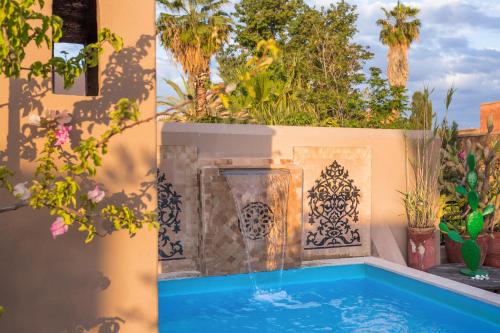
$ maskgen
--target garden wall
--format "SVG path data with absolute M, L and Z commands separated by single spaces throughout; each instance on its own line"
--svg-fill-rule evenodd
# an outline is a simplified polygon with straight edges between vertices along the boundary
M 0 304 L 7 308 L 0 320 L 0 332 L 11 333 L 108 332 L 131 333 L 148 333 L 157 331 L 157 302 L 156 283 L 157 231 L 144 230 L 131 240 L 125 232 L 118 232 L 103 239 L 98 239 L 84 246 L 85 235 L 75 229 L 53 241 L 49 229 L 53 219 L 46 211 L 33 211 L 27 207 L 14 212 L 0 215 Z M 0 80 L 0 151 L 8 153 L 0 159 L 18 173 L 14 182 L 29 181 L 32 174 L 35 155 L 39 148 L 39 142 L 32 143 L 28 138 L 31 128 L 26 125 L 28 114 L 45 110 L 69 110 L 74 116 L 72 141 L 80 136 L 97 135 L 106 127 L 105 113 L 122 97 L 137 99 L 144 118 L 155 114 L 155 0 L 132 0 L 98 1 L 98 23 L 100 27 L 106 27 L 124 38 L 124 50 L 118 54 L 111 54 L 108 46 L 100 59 L 100 96 L 88 97 L 52 94 L 51 80 Z M 156 167 L 156 123 L 150 122 L 113 139 L 98 179 L 106 189 L 107 197 L 115 201 L 154 209 L 156 205 L 154 186 Z M 48 59 L 52 51 L 32 46 L 27 53 L 42 59 Z M 3 190 L 0 194 L 1 205 L 12 203 L 12 197 Z M 45 7 L 49 13 L 52 1 L 48 0 Z
M 216 234 L 221 235 L 215 255 L 222 256 L 226 265 L 213 274 L 242 271 L 242 265 L 227 268 L 242 259 L 232 256 L 236 245 L 225 247 L 228 242 L 232 244 L 240 242 L 240 252 L 243 246 L 238 234 L 238 221 L 234 211 L 234 205 L 226 187 L 217 190 L 219 194 L 206 198 L 207 188 L 222 181 L 215 175 L 211 178 L 204 177 L 206 166 L 221 168 L 252 168 L 270 166 L 278 168 L 300 170 L 302 180 L 294 183 L 297 190 L 293 191 L 302 197 L 297 208 L 302 214 L 302 221 L 295 219 L 295 215 L 288 218 L 302 234 L 301 260 L 335 257 L 359 256 L 373 254 L 403 264 L 406 259 L 407 222 L 401 195 L 406 189 L 410 174 L 405 131 L 397 130 L 294 127 L 247 125 L 201 124 L 177 124 L 160 124 L 158 129 L 159 155 L 159 175 L 163 175 L 169 198 L 175 195 L 178 206 L 173 209 L 178 212 L 173 220 L 168 217 L 163 231 L 168 237 L 160 240 L 160 250 L 165 256 L 160 256 L 160 273 L 186 270 L 207 272 L 203 270 L 203 260 L 212 255 L 204 245 L 202 237 L 207 235 L 206 228 L 218 228 Z M 354 184 L 348 188 L 361 193 L 358 209 L 357 222 L 350 227 L 358 228 L 365 242 L 356 243 L 357 239 L 348 239 L 345 247 L 339 246 L 321 248 L 323 239 L 313 239 L 315 223 L 307 223 L 314 214 L 315 206 L 309 193 L 325 182 L 323 175 L 341 170 L 347 173 L 342 181 Z M 207 213 L 207 206 L 221 207 L 225 217 L 218 216 L 217 221 L 228 226 L 225 230 L 219 226 L 213 227 Z M 172 212 L 172 207 L 165 207 L 166 211 Z M 310 244 L 304 244 L 310 236 Z

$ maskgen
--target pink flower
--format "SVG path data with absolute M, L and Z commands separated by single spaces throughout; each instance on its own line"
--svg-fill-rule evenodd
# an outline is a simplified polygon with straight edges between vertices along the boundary
M 460 151 L 458 154 L 458 158 L 463 161 L 464 159 L 465 161 L 465 151 Z
M 105 192 L 103 191 L 96 185 L 94 189 L 94 190 L 89 191 L 87 195 L 88 195 L 88 199 L 94 203 L 98 203 L 103 200 L 104 196 L 105 196 Z
M 69 227 L 69 226 L 64 223 L 64 219 L 62 217 L 58 217 L 52 224 L 50 228 L 51 233 L 53 238 L 54 239 L 59 236 L 64 234 L 68 231 Z
M 57 141 L 56 141 L 55 145 L 58 146 L 65 144 L 69 139 L 69 131 L 71 131 L 72 127 L 72 126 L 59 125 L 58 128 L 55 133 Z

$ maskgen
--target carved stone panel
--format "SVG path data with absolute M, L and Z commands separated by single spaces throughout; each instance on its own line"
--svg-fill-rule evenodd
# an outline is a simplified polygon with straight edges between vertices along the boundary
M 165 174 L 158 169 L 157 176 L 158 220 L 160 226 L 158 236 L 158 261 L 164 261 L 169 260 L 184 259 L 182 241 L 176 237 L 181 231 L 181 223 L 180 216 L 182 209 L 182 203 L 181 196 L 173 189 L 173 185 L 171 183 L 167 182 Z
M 303 219 L 304 223 L 302 238 L 303 256 L 305 260 L 341 257 L 363 256 L 370 255 L 371 183 L 371 150 L 366 147 L 294 147 L 294 162 L 304 167 Z
M 244 206 L 241 213 L 242 219 L 239 220 L 239 228 L 244 236 L 251 240 L 256 240 L 266 238 L 275 224 L 274 212 L 268 204 L 258 201 L 252 202 Z
M 158 257 L 161 273 L 170 273 L 180 271 L 195 271 L 199 269 L 199 241 L 200 221 L 198 212 L 199 202 L 198 198 L 197 163 L 197 148 L 188 146 L 160 146 L 159 156 L 158 179 L 158 216 L 160 225 L 158 242 Z

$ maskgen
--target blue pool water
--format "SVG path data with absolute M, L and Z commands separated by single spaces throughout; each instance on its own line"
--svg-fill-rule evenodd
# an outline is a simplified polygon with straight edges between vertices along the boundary
M 445 333 L 476 332 L 491 333 L 500 332 L 500 308 L 368 265 L 350 265 L 307 268 L 285 271 L 279 280 L 276 272 L 258 273 L 259 288 L 257 292 L 248 275 L 188 279 L 159 282 L 159 319 L 160 333 L 238 332 L 378 332 L 439 332 Z M 281 286 L 275 285 L 280 279 Z

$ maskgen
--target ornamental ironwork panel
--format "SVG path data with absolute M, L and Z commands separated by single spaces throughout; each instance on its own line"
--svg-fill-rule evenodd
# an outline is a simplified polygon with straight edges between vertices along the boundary
M 274 217 L 274 213 L 268 205 L 262 202 L 252 202 L 243 207 L 240 213 L 239 227 L 245 237 L 252 240 L 263 239 L 269 234 L 274 224 L 275 219 Z
M 332 161 L 334 162 L 321 172 L 320 178 L 316 180 L 314 185 L 308 192 L 309 218 L 308 223 L 313 226 L 312 230 L 307 233 L 306 240 L 305 249 L 320 249 L 342 247 L 357 246 L 361 245 L 360 233 L 358 228 L 353 227 L 359 220 L 359 213 L 358 209 L 360 194 L 360 190 L 354 185 L 354 181 L 350 179 L 348 171 L 336 161 Z
M 157 171 L 157 186 L 158 208 L 158 217 L 160 226 L 158 235 L 159 239 L 158 248 L 159 261 L 184 259 L 182 241 L 174 239 L 176 234 L 178 234 L 181 230 L 181 222 L 180 217 L 182 201 L 181 200 L 181 196 L 173 189 L 173 185 L 167 182 L 165 174 Z

